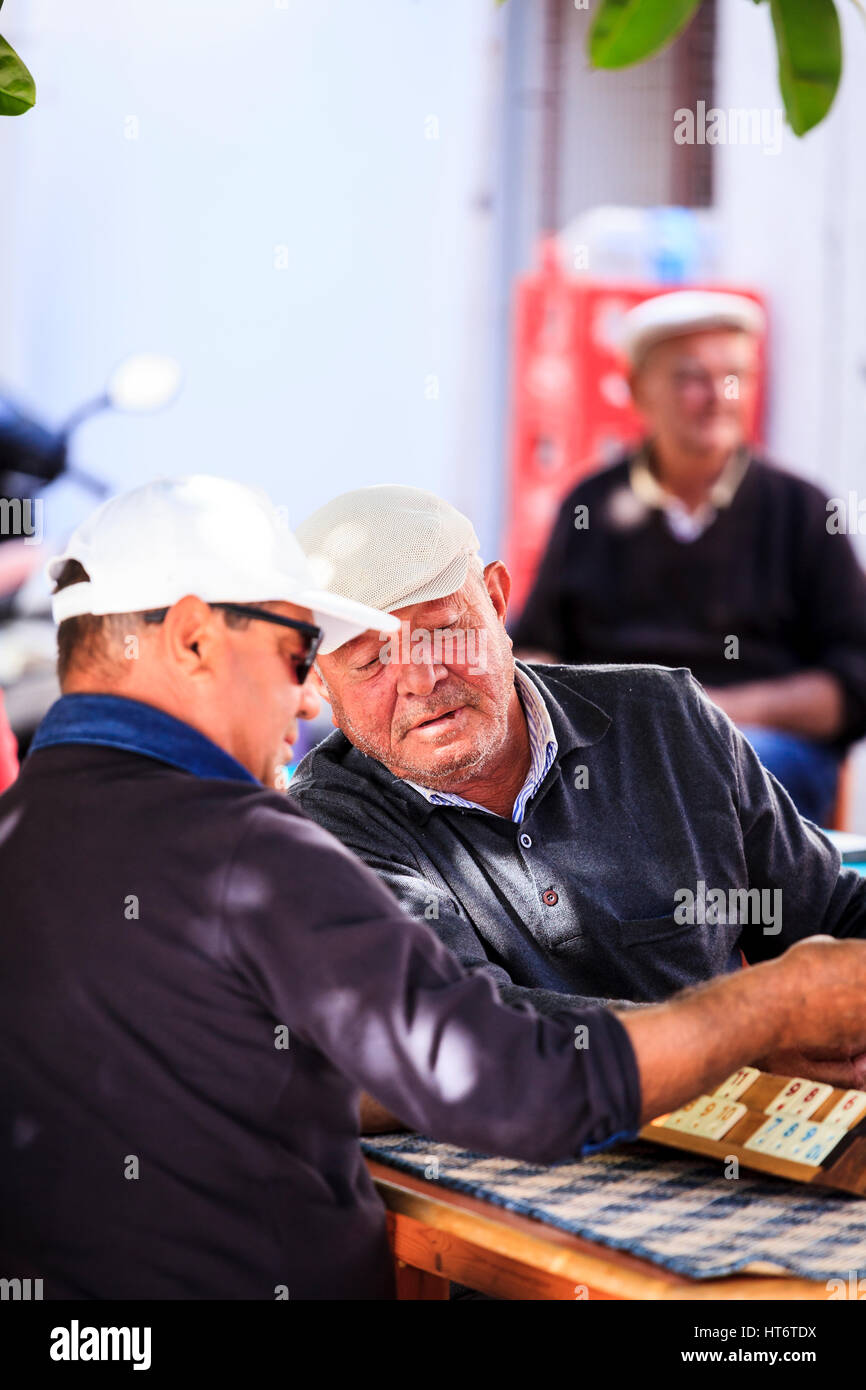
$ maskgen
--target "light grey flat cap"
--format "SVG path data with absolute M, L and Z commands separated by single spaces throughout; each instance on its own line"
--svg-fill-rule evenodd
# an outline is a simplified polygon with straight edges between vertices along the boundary
M 448 502 L 425 490 L 396 484 L 385 484 L 358 489 L 340 495 L 316 511 L 296 528 L 296 536 L 306 554 L 318 586 L 332 593 L 387 612 L 418 603 L 443 598 L 461 588 L 466 581 L 470 560 L 479 550 L 479 542 L 471 522 Z M 337 644 L 324 642 L 320 650 L 324 653 L 335 650 Z
M 755 301 L 743 295 L 716 291 L 683 290 L 656 295 L 640 303 L 623 316 L 620 346 L 632 365 L 637 365 L 651 346 L 665 339 L 693 332 L 718 328 L 733 328 L 756 334 L 761 333 L 765 326 L 765 313 Z

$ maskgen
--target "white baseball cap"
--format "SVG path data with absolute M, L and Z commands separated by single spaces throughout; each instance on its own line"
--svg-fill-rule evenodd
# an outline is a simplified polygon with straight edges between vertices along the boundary
M 298 526 L 296 536 L 307 555 L 317 582 L 331 592 L 389 611 L 446 597 L 460 589 L 466 581 L 471 557 L 479 551 L 479 542 L 471 522 L 449 503 L 426 490 L 388 483 L 343 493 L 319 509 Z
M 637 364 L 651 345 L 665 339 L 692 332 L 722 328 L 739 329 L 756 335 L 764 331 L 765 314 L 756 302 L 744 295 L 715 291 L 684 290 L 663 293 L 641 302 L 623 316 L 620 346 L 632 365 Z
M 282 516 L 264 492 L 238 482 L 214 476 L 200 474 L 174 478 L 161 478 L 106 501 L 73 532 L 63 553 L 47 565 L 47 576 L 56 582 L 67 560 L 78 560 L 90 577 L 52 595 L 52 610 L 56 623 L 83 614 L 131 613 L 169 607 L 188 594 L 209 602 L 249 603 L 283 601 L 311 609 L 325 636 L 320 650 L 329 651 L 367 630 L 394 631 L 400 624 L 388 614 L 318 588 L 303 551 Z

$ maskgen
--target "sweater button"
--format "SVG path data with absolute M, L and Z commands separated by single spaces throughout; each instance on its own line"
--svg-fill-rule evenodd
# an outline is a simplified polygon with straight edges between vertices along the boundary
M 553 889 L 547 889 L 542 895 L 542 901 L 548 906 L 555 906 L 558 902 L 558 895 Z
M 526 849 L 530 848 L 532 844 L 531 836 L 524 832 L 519 837 L 519 842 L 522 847 Z

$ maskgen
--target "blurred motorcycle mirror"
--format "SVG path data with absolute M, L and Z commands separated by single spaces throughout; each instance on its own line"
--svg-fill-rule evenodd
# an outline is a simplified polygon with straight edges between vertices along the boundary
M 127 412 L 152 412 L 160 409 L 174 399 L 180 389 L 182 372 L 179 362 L 171 357 L 155 354 L 142 353 L 130 356 L 119 363 L 109 378 L 106 393 L 111 405 L 116 409 Z

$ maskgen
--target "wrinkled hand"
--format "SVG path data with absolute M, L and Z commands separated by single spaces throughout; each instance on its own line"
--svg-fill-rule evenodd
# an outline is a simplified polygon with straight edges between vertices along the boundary
M 776 1053 L 756 1061 L 755 1065 L 764 1071 L 786 1076 L 796 1076 L 826 1083 L 842 1089 L 866 1090 L 866 1053 L 850 1056 L 828 1052 L 823 1055 L 813 1052 L 806 1054 L 796 1050 Z
M 843 1078 L 832 1083 L 860 1089 L 866 1081 L 866 942 L 851 939 L 839 940 L 819 935 L 804 940 L 792 946 L 771 963 L 780 1001 L 786 1008 L 787 1018 L 774 1051 L 776 1061 L 783 1057 L 802 1060 L 804 1068 L 802 1075 L 817 1079 Z
M 757 692 L 753 685 L 747 684 L 727 687 L 704 687 L 705 693 L 733 722 L 742 725 L 760 725 L 766 723 L 765 712 Z

